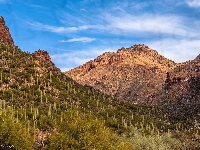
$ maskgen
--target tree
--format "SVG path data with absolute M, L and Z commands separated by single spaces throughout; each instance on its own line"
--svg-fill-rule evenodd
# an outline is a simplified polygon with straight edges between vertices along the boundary
M 113 133 L 106 127 L 103 125 L 105 124 L 100 121 L 95 119 L 88 115 L 83 116 L 77 112 L 72 111 L 68 111 L 63 117 L 63 121 L 57 125 L 57 129 L 54 133 L 50 138 L 50 145 L 49 149 L 56 150 L 54 149 L 64 150 L 71 149 L 69 150 L 82 149 L 95 149 L 102 150 L 100 149 L 113 150 L 127 150 L 132 149 L 132 145 L 129 143 L 123 140 L 119 137 Z
M 0 149 L 16 149 L 20 150 L 22 149 L 31 150 L 34 143 L 34 141 L 32 137 L 28 134 L 24 126 L 19 122 L 18 122 L 17 118 L 12 117 L 12 112 L 11 110 L 7 111 L 8 110 L 1 111 L 0 109 Z

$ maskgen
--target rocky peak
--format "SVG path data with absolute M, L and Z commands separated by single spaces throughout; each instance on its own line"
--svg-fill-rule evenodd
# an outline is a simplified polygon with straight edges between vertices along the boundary
M 149 50 L 151 49 L 147 46 L 143 44 L 136 44 L 130 48 L 133 48 L 133 50 Z
M 122 99 L 135 103 L 145 103 L 149 101 L 148 103 L 154 103 L 154 100 L 156 100 L 157 93 L 164 87 L 162 86 L 165 81 L 165 75 L 170 69 L 175 67 L 176 63 L 168 59 L 161 55 L 156 51 L 143 44 L 136 44 L 128 48 L 123 47 L 116 52 L 108 52 L 103 54 L 99 56 L 95 59 L 88 62 L 80 66 L 65 73 L 65 74 L 81 84 L 91 86 L 101 91 L 116 97 Z
M 5 24 L 4 18 L 1 16 L 0 17 L 0 24 Z
M 196 60 L 200 60 L 200 54 L 194 59 Z
M 52 63 L 50 56 L 48 52 L 44 50 L 40 50 L 39 48 L 39 50 L 34 52 L 33 55 L 43 61 L 49 64 L 53 64 Z
M 128 48 L 125 48 L 123 47 L 116 52 L 127 51 L 149 51 L 153 49 L 151 49 L 147 46 L 144 44 L 136 44 Z
M 0 17 L 0 44 L 4 44 L 14 46 L 14 44 L 13 40 L 9 31 L 9 29 L 5 24 L 4 18 L 1 16 Z

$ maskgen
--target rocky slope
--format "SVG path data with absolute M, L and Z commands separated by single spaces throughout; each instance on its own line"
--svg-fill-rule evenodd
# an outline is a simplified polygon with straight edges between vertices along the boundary
M 33 149 L 37 150 L 46 149 L 60 149 L 60 145 L 66 145 L 61 149 L 83 149 L 78 147 L 70 145 L 71 141 L 78 144 L 83 142 L 77 142 L 80 138 L 76 135 L 72 135 L 69 143 L 66 137 L 63 137 L 63 144 L 58 142 L 57 139 L 60 139 L 59 134 L 70 135 L 69 133 L 63 133 L 64 131 L 79 132 L 77 128 L 73 129 L 71 127 L 72 123 L 78 123 L 74 127 L 79 126 L 83 127 L 84 125 L 80 123 L 78 118 L 75 118 L 76 115 L 71 115 L 72 120 L 68 123 L 70 117 L 66 117 L 67 113 L 75 111 L 80 120 L 86 122 L 89 129 L 88 123 L 89 124 L 94 122 L 85 119 L 86 116 L 97 119 L 101 122 L 100 118 L 108 118 L 105 114 L 109 114 L 108 109 L 113 113 L 115 109 L 124 111 L 123 106 L 126 106 L 123 116 L 116 114 L 115 117 L 119 122 L 118 129 L 123 129 L 121 122 L 121 118 L 128 118 L 129 114 L 129 104 L 125 104 L 121 105 L 121 102 L 113 99 L 113 98 L 98 92 L 91 88 L 87 88 L 78 84 L 71 79 L 65 76 L 53 63 L 47 51 L 39 50 L 31 54 L 22 51 L 11 41 L 11 37 L 8 29 L 4 23 L 4 27 L 0 28 L 0 33 L 3 33 L 0 37 L 0 118 L 0 149 Z M 90 141 L 93 134 L 99 142 L 100 133 L 91 134 L 87 131 L 84 133 L 88 133 L 88 137 Z M 102 121 L 102 129 L 111 128 L 103 124 L 106 123 Z M 49 139 L 53 137 L 54 132 L 55 134 L 55 142 Z M 57 145 L 58 147 L 51 148 L 52 143 Z M 105 138 L 105 134 L 101 134 L 103 139 L 107 142 Z M 81 136 L 86 142 L 85 135 Z M 99 131 L 99 127 L 95 125 L 97 127 L 96 131 Z M 61 122 L 66 123 L 65 125 L 61 125 Z M 98 101 L 98 106 L 96 105 L 96 101 Z M 142 115 L 137 118 L 141 119 Z M 110 137 L 110 133 L 106 132 L 109 136 Z M 100 111 L 102 107 L 104 111 Z M 96 143 L 95 141 L 91 143 Z
M 4 18 L 1 16 L 0 17 L 0 43 L 3 44 L 10 45 L 14 45 L 14 43 L 9 31 L 9 29 L 5 24 Z
M 167 144 L 164 149 L 176 149 L 171 147 L 177 147 L 177 143 L 171 138 L 170 133 L 184 144 L 180 145 L 191 149 L 199 149 L 200 145 L 198 141 L 200 138 L 200 131 L 197 125 L 193 123 L 193 118 L 189 117 L 187 121 L 181 122 L 169 117 L 157 106 L 149 106 L 133 105 L 109 96 L 91 88 L 82 86 L 66 76 L 54 65 L 48 53 L 43 50 L 39 50 L 31 54 L 22 51 L 15 46 L 12 42 L 9 45 L 6 41 L 0 44 L 0 140 L 0 149 L 33 149 L 37 150 L 46 149 L 60 149 L 60 145 L 64 149 L 119 149 L 119 145 L 127 146 L 130 138 L 135 140 L 133 145 L 140 145 L 130 131 L 137 129 L 144 136 L 138 136 L 140 142 L 142 138 L 151 140 L 142 140 L 146 146 L 140 149 L 148 149 L 150 144 L 145 141 L 151 141 L 155 145 L 161 145 L 154 136 L 159 134 L 159 139 L 163 139 L 163 143 L 171 143 L 170 148 Z M 134 80 L 141 84 L 146 85 L 142 82 L 144 77 L 150 85 L 151 76 L 154 75 L 161 81 L 166 81 L 166 74 L 159 77 L 162 73 L 174 68 L 175 63 L 166 59 L 147 47 L 141 48 L 145 45 L 137 45 L 129 49 L 122 49 L 115 53 L 107 53 L 101 58 L 86 65 L 86 73 L 90 72 L 96 68 L 102 68 L 109 65 L 116 69 L 115 64 L 126 62 L 126 65 L 121 69 L 126 71 L 123 75 L 128 72 L 135 72 Z M 174 88 L 176 84 L 171 85 L 167 87 L 168 94 Z M 126 135 L 128 139 L 121 142 L 121 135 Z M 102 80 L 113 79 L 115 76 L 107 78 L 107 76 L 101 77 Z M 117 74 L 116 76 L 120 77 L 127 82 L 126 77 Z M 137 147 L 126 148 L 121 149 L 137 149 Z M 167 79 L 171 82 L 171 73 Z M 131 63 L 131 59 L 135 60 L 136 64 Z M 5 37 L 1 36 L 0 40 L 4 41 Z M 132 71 L 129 64 L 135 67 Z M 149 57 L 145 59 L 139 54 Z M 161 137 L 166 134 L 167 139 Z M 153 59 L 155 54 L 158 59 Z M 140 76 L 143 69 L 144 75 Z M 137 55 L 137 59 L 131 55 Z M 165 88 L 168 82 L 165 82 L 164 86 Z M 193 89 L 192 87 L 187 91 L 189 92 Z M 189 130 L 192 126 L 195 130 Z M 127 55 L 122 54 L 127 51 Z M 153 87 L 151 91 L 156 91 Z M 160 85 L 162 83 L 155 81 Z M 194 84 L 197 89 L 199 87 Z M 127 138 L 123 137 L 123 141 Z M 149 53 L 147 55 L 142 53 Z
M 157 127 L 158 131 L 163 129 L 162 127 L 166 122 L 161 109 L 153 107 L 139 106 L 126 103 L 90 88 L 78 84 L 63 74 L 53 63 L 48 53 L 43 50 L 39 50 L 31 54 L 22 51 L 15 46 L 14 43 L 6 41 L 5 33 L 0 38 L 2 42 L 0 45 L 0 149 L 32 149 L 36 150 L 47 149 L 120 149 L 118 145 L 122 145 L 122 149 L 135 149 L 130 147 L 126 148 L 129 142 L 122 139 L 120 135 L 130 132 L 131 126 L 135 128 L 141 128 L 144 132 L 151 133 L 151 126 L 146 130 L 147 125 L 160 123 Z M 2 28 L 0 32 L 4 33 L 4 28 Z M 159 120 L 163 120 L 161 124 Z M 140 121 L 148 120 L 144 122 Z
M 166 107 L 167 112 L 173 116 L 177 116 L 176 117 L 181 119 L 186 118 L 193 116 L 195 116 L 195 118 L 199 118 L 200 110 L 200 55 L 193 60 L 188 61 L 177 65 L 177 67 L 172 70 L 168 73 L 168 78 L 166 78 L 165 83 L 166 92 L 165 92 L 164 96 L 159 99 L 163 99 L 163 103 Z
M 60 75 L 61 74 L 61 70 L 55 66 L 55 65 L 52 61 L 48 52 L 44 50 L 40 50 L 40 49 L 38 50 L 33 53 L 32 52 L 32 56 L 33 56 L 40 61 L 43 62 L 43 69 L 40 69 L 41 75 L 47 73 L 49 71 L 53 71 Z M 38 63 L 38 61 L 34 61 L 37 63 Z
M 39 64 L 39 61 L 42 61 L 43 63 L 43 68 L 37 68 L 40 73 L 40 75 L 43 75 L 49 71 L 54 71 L 58 74 L 61 74 L 60 68 L 59 70 L 51 60 L 50 56 L 48 52 L 44 50 L 39 50 L 37 51 L 36 51 L 31 55 L 35 58 L 37 58 L 33 61 L 37 64 Z M 0 18 L 0 44 L 6 46 L 10 48 L 14 48 L 16 51 L 18 48 L 18 46 L 15 46 L 14 42 L 9 31 L 9 28 L 6 26 L 4 18 L 1 15 Z M 15 55 L 14 52 L 13 55 Z
M 196 57 L 196 59 L 192 60 L 182 63 L 176 63 L 160 55 L 154 50 L 151 49 L 143 44 L 140 44 L 129 47 L 131 48 L 123 48 L 119 49 L 116 53 L 112 52 L 108 52 L 103 54 L 95 59 L 88 62 L 76 68 L 69 71 L 65 72 L 65 74 L 81 84 L 91 86 L 101 91 L 123 100 L 133 103 L 142 104 L 159 105 L 164 107 L 168 113 L 174 116 L 178 116 L 182 118 L 186 117 L 186 114 L 196 116 L 200 113 L 200 108 L 196 105 L 200 103 L 200 91 L 200 55 Z
M 91 86 L 101 91 L 116 97 L 133 103 L 147 103 L 151 104 L 156 103 L 155 99 L 159 94 L 160 90 L 162 90 L 163 86 L 166 76 L 166 72 L 176 67 L 176 63 L 160 55 L 159 55 L 157 51 L 151 49 L 143 44 L 140 44 L 129 47 L 131 48 L 123 48 L 119 49 L 116 53 L 112 52 L 108 52 L 103 54 L 95 59 L 88 62 L 76 68 L 69 71 L 65 72 L 65 74 L 82 84 Z

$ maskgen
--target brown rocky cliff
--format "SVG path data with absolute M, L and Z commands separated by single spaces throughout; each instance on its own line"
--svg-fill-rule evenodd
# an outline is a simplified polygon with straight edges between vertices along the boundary
M 37 50 L 39 51 L 35 51 L 33 54 L 34 56 L 45 62 L 49 64 L 53 64 L 53 62 L 51 60 L 50 56 L 48 52 L 43 50 Z
M 164 106 L 165 106 L 166 111 L 171 115 L 177 117 L 175 118 L 184 119 L 188 117 L 196 117 L 194 118 L 200 120 L 200 115 L 199 117 L 200 111 L 200 59 L 199 55 L 193 60 L 178 64 L 176 68 L 170 70 L 168 79 L 166 79 L 166 81 L 168 80 L 168 83 L 165 83 L 165 87 L 167 86 L 165 93 L 165 94 L 160 95 L 160 99 L 164 101 L 160 104 Z
M 14 44 L 13 40 L 9 31 L 9 29 L 5 24 L 4 18 L 1 16 L 0 17 L 0 44 L 4 44 L 14 46 Z
M 151 49 L 143 44 L 138 44 L 127 48 L 122 48 L 115 52 L 107 52 L 96 58 L 72 70 L 65 72 L 65 74 L 81 84 L 91 86 L 103 92 L 116 97 L 122 100 L 125 100 L 131 103 L 157 105 L 162 106 L 166 113 L 179 119 L 183 119 L 189 117 L 193 117 L 196 119 L 200 120 L 200 54 L 194 60 L 190 60 L 182 63 L 176 63 L 160 55 L 154 50 Z
M 166 72 L 172 69 L 176 66 L 176 63 L 160 55 L 154 50 L 143 44 L 139 44 L 126 48 L 122 48 L 116 52 L 107 52 L 103 54 L 95 59 L 88 62 L 80 66 L 65 73 L 68 76 L 72 78 L 76 81 L 84 85 L 88 85 L 93 87 L 101 91 L 116 97 L 133 103 L 156 103 L 155 100 L 163 86 L 165 80 L 165 76 Z
M 61 70 L 55 66 L 55 65 L 52 61 L 50 56 L 48 52 L 44 50 L 37 50 L 39 51 L 35 51 L 35 52 L 31 54 L 34 56 L 40 61 L 42 61 L 44 65 L 42 70 L 41 67 L 39 72 L 41 73 L 41 75 L 46 73 L 48 71 L 53 71 L 57 73 L 57 74 L 61 74 Z M 40 62 L 35 62 L 38 63 Z

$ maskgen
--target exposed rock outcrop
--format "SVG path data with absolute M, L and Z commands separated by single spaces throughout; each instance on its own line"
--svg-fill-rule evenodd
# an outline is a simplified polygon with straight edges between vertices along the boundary
M 196 58 L 196 59 L 182 63 L 178 64 L 176 68 L 170 70 L 170 76 L 169 81 L 170 79 L 170 86 L 169 84 L 167 91 L 166 89 L 166 94 L 159 98 L 163 100 L 163 103 L 160 104 L 164 106 L 165 106 L 167 112 L 171 115 L 177 117 L 175 118 L 183 119 L 192 116 L 197 118 L 200 119 L 200 115 L 199 117 L 200 111 L 200 59 Z
M 65 74 L 81 84 L 91 86 L 98 90 L 123 100 L 125 100 L 131 103 L 157 105 L 164 106 L 164 108 L 168 114 L 181 119 L 188 117 L 190 115 L 195 116 L 199 116 L 200 112 L 200 54 L 193 60 L 182 63 L 176 63 L 158 54 L 158 52 L 149 48 L 143 44 L 137 44 L 128 48 L 122 48 L 115 52 L 107 52 L 88 62 L 72 70 L 65 72 Z
M 4 18 L 1 16 L 0 17 L 0 44 L 8 45 L 13 46 L 14 46 L 14 44 L 13 40 L 9 31 L 9 29 L 5 24 Z
M 49 64 L 53 64 L 53 62 L 51 60 L 50 56 L 48 52 L 43 50 L 37 50 L 39 51 L 35 51 L 33 54 L 34 56 L 45 62 Z
M 45 66 L 44 65 L 44 70 L 48 70 L 46 68 L 50 69 L 49 70 L 57 72 L 57 74 L 61 74 L 61 73 L 60 69 L 56 67 L 54 63 L 52 61 L 50 56 L 48 52 L 44 50 L 40 50 L 39 48 L 39 50 L 34 52 L 32 55 L 33 55 L 41 61 L 42 61 Z
M 139 44 L 126 48 L 122 48 L 116 52 L 107 52 L 103 54 L 95 59 L 88 62 L 78 67 L 65 73 L 70 77 L 71 77 L 78 82 L 84 85 L 88 85 L 93 87 L 101 91 L 116 97 L 133 103 L 149 103 L 153 104 L 158 102 L 155 101 L 163 87 L 166 72 L 167 72 L 176 66 L 176 63 L 158 54 L 158 52 L 149 48 L 149 47 L 143 44 Z

